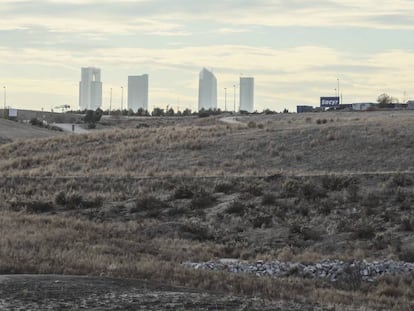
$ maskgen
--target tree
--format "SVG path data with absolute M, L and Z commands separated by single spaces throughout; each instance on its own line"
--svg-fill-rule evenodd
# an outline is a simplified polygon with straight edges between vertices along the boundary
M 152 114 L 151 112 L 152 116 L 164 116 L 164 114 L 165 114 L 163 109 L 155 107 L 152 112 Z
M 383 107 L 389 105 L 389 104 L 398 103 L 398 99 L 395 98 L 385 93 L 379 95 L 377 101 L 380 107 L 383 106 Z

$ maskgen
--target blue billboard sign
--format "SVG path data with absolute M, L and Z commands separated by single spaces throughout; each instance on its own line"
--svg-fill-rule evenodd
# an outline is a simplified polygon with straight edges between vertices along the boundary
M 325 107 L 329 108 L 330 107 L 338 107 L 340 104 L 340 97 L 321 97 L 320 100 L 320 107 Z

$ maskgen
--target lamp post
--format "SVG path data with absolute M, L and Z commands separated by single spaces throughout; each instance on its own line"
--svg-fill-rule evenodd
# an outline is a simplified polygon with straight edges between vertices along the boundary
M 6 86 L 3 86 L 4 92 L 4 111 L 6 108 Z
M 112 88 L 110 88 L 110 102 L 109 111 L 109 115 L 111 115 L 111 111 L 112 101 Z
M 225 111 L 227 111 L 227 88 L 224 88 L 225 92 Z
M 121 114 L 122 116 L 123 106 L 123 93 L 124 89 L 122 85 L 121 88 Z
M 340 91 L 339 84 L 339 78 L 337 78 L 337 97 L 339 98 Z
M 236 86 L 234 83 L 233 87 L 234 91 L 234 112 L 236 112 Z

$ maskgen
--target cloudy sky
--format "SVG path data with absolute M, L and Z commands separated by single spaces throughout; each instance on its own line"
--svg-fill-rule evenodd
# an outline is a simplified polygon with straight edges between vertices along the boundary
M 218 106 L 224 108 L 224 88 L 228 89 L 228 105 L 233 104 L 233 85 L 237 86 L 240 75 L 255 77 L 255 107 L 259 112 L 267 108 L 280 111 L 285 107 L 292 111 L 300 104 L 318 105 L 320 96 L 334 96 L 338 80 L 344 103 L 375 101 L 379 94 L 386 92 L 402 101 L 414 97 L 414 1 L 409 0 L 205 0 L 0 0 L 0 80 L 7 92 L 7 105 L 18 108 L 47 109 L 66 104 L 78 109 L 78 85 L 81 67 L 95 66 L 102 69 L 103 93 L 103 108 L 109 108 L 110 87 L 113 89 L 113 107 L 120 106 L 122 85 L 126 91 L 127 75 L 150 74 L 150 107 L 197 108 L 198 74 L 202 67 L 210 68 L 218 78 Z

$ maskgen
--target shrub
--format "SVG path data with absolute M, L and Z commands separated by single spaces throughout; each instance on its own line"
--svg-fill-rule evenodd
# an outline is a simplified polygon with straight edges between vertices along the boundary
M 414 249 L 408 249 L 403 251 L 399 254 L 399 258 L 401 261 L 414 263 Z
M 270 193 L 267 193 L 263 195 L 262 200 L 262 205 L 271 205 L 275 203 L 276 201 L 276 196 L 274 194 Z
M 186 186 L 182 185 L 184 186 L 180 186 L 175 190 L 174 194 L 174 198 L 177 199 L 190 199 L 192 198 L 194 194 L 192 190 L 187 186 Z
M 168 204 L 152 196 L 145 196 L 143 197 L 138 199 L 135 203 L 135 207 L 131 209 L 131 212 L 146 211 L 151 210 L 151 211 L 155 210 L 164 209 L 169 207 Z
M 253 121 L 249 121 L 247 125 L 249 128 L 256 128 L 257 126 L 255 122 Z
M 402 187 L 411 186 L 413 183 L 412 179 L 409 177 L 401 173 L 396 173 L 391 176 L 388 182 L 388 185 L 392 187 Z
M 66 206 L 70 208 L 80 208 L 82 204 L 83 200 L 81 195 L 76 193 L 72 193 L 66 196 Z
M 286 198 L 289 198 L 297 196 L 300 188 L 300 185 L 298 181 L 293 179 L 292 179 L 285 181 L 283 185 L 282 186 L 282 196 Z
M 411 232 L 409 231 L 414 231 L 414 219 L 408 217 L 404 217 L 401 222 L 401 229 L 402 231 L 406 231 Z
M 324 175 L 321 180 L 322 186 L 324 189 L 332 191 L 339 191 L 349 186 L 352 180 L 350 178 L 342 176 L 328 175 Z
M 225 212 L 229 214 L 234 214 L 240 216 L 244 215 L 246 211 L 246 207 L 243 203 L 238 200 L 235 201 L 234 201 L 226 208 Z
M 55 196 L 54 201 L 56 205 L 65 205 L 66 203 L 66 196 L 65 192 L 62 191 L 58 192 Z
M 27 211 L 37 213 L 49 212 L 50 211 L 54 208 L 52 203 L 48 202 L 35 201 L 33 202 L 27 203 L 25 204 L 26 208 Z
M 190 207 L 193 209 L 197 209 L 206 208 L 210 206 L 216 202 L 216 198 L 211 194 L 204 191 L 200 191 L 200 192 L 195 193 L 191 202 Z
M 215 186 L 215 191 L 218 192 L 225 193 L 227 194 L 233 192 L 235 187 L 233 183 L 227 182 L 222 182 L 224 183 L 220 183 Z
M 250 184 L 247 186 L 243 187 L 242 192 L 246 192 L 252 195 L 257 197 L 262 195 L 263 193 L 262 187 L 256 184 Z
M 354 238 L 361 239 L 371 239 L 375 237 L 375 229 L 371 226 L 367 224 L 359 224 L 354 230 L 354 235 L 353 233 Z
M 309 182 L 305 182 L 301 187 L 301 193 L 304 198 L 308 200 L 313 200 L 313 201 L 317 199 L 326 197 L 327 196 L 324 190 L 317 185 L 313 183 Z

